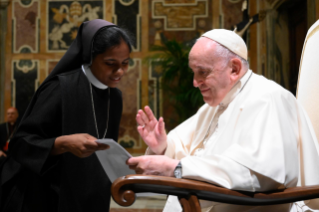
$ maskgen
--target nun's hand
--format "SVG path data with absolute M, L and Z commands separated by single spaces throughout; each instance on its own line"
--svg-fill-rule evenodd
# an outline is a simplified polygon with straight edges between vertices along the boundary
M 145 143 L 148 145 L 152 152 L 158 155 L 162 155 L 166 149 L 167 145 L 167 136 L 165 130 L 165 124 L 162 116 L 158 121 L 155 117 L 151 109 L 147 106 L 144 108 L 145 112 L 143 110 L 139 110 L 136 116 L 136 120 L 139 125 L 137 128 L 138 131 Z
M 0 150 L 0 157 L 3 157 L 1 156 L 6 157 L 8 156 L 5 154 L 6 153 Z
M 101 144 L 96 142 L 97 138 L 94 137 L 88 134 L 74 134 L 72 135 L 62 136 L 58 137 L 55 141 L 54 146 L 51 152 L 51 155 L 56 155 L 61 154 L 67 152 L 69 152 L 73 154 L 78 157 L 82 158 L 87 157 L 94 153 L 95 151 L 109 148 L 109 146 L 105 144 Z

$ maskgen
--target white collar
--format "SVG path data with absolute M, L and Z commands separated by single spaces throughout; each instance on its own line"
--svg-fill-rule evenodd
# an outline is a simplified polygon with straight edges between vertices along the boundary
M 246 84 L 252 73 L 252 71 L 251 70 L 247 70 L 247 72 L 241 78 L 232 88 L 227 94 L 219 105 L 222 106 L 228 106 L 228 105 L 237 95 L 242 90 L 244 85 Z
M 91 71 L 90 66 L 89 68 L 88 64 L 84 64 L 83 66 L 82 64 L 82 70 L 83 72 L 87 77 L 91 84 L 100 89 L 103 89 L 104 90 L 108 88 L 108 86 L 102 83 L 95 77 Z

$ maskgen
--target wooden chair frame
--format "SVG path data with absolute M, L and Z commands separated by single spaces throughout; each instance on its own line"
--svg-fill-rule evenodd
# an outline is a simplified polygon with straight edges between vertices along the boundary
M 230 204 L 259 206 L 266 205 L 271 205 L 289 203 L 317 198 L 319 198 L 319 185 L 313 186 L 296 187 L 273 191 L 263 192 L 250 192 L 230 190 L 204 182 L 187 179 L 178 179 L 171 177 L 144 175 L 130 175 L 119 178 L 113 182 L 111 190 L 114 201 L 123 206 L 129 206 L 133 204 L 136 198 L 135 194 L 140 193 L 148 192 L 178 196 L 184 212 L 200 212 L 201 210 L 199 202 L 199 199 Z

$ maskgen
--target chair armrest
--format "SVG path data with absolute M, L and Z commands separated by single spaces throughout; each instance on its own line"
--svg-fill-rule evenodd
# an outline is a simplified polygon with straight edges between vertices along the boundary
M 123 206 L 129 206 L 133 204 L 135 200 L 135 193 L 148 192 L 163 194 L 174 195 L 183 198 L 188 198 L 192 195 L 196 195 L 199 199 L 224 203 L 242 205 L 269 205 L 289 203 L 304 200 L 319 198 L 319 186 L 314 186 L 296 187 L 279 190 L 260 193 L 261 192 L 251 192 L 231 190 L 204 182 L 187 179 L 178 179 L 171 177 L 144 175 L 128 175 L 119 178 L 113 182 L 111 190 L 114 201 Z

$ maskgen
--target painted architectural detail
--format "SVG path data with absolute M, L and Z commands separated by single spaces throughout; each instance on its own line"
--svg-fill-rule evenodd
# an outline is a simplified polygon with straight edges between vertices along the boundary
M 200 36 L 204 34 L 207 30 L 206 29 L 207 25 L 207 21 L 203 19 L 201 19 L 200 21 L 199 19 L 197 26 L 198 24 L 198 31 Z
M 267 0 L 265 1 L 269 4 L 267 5 L 269 9 L 275 9 L 275 10 L 279 8 L 280 6 L 281 5 L 286 2 L 288 1 L 286 0 Z M 308 1 L 307 5 L 308 4 L 311 4 L 312 1 Z M 294 2 L 293 0 L 292 2 Z
M 132 147 L 136 146 L 136 140 L 128 135 L 127 134 L 125 135 L 118 140 L 119 144 L 125 148 L 134 148 Z
M 0 6 L 1 10 L 2 8 L 6 8 L 10 2 L 10 0 L 0 0 Z
M 158 20 L 154 23 L 154 26 L 156 30 L 155 36 L 154 39 L 154 45 L 161 46 L 162 44 L 162 39 L 163 41 L 161 34 L 163 33 L 162 26 L 162 22 Z
M 222 27 L 225 29 L 233 30 L 233 27 L 239 23 L 243 21 L 243 9 L 242 11 L 243 6 L 242 2 L 234 3 L 228 2 L 230 1 L 223 0 L 221 3 L 221 10 L 223 15 L 222 15 L 221 19 L 222 23 Z
M 12 4 L 13 36 L 13 53 L 38 53 L 39 44 L 38 46 L 39 38 L 39 25 L 40 11 L 39 13 L 40 7 L 40 1 L 36 0 L 26 2 L 18 0 L 13 0 Z
M 196 3 L 197 0 L 165 0 L 165 3 L 168 4 L 183 4 Z
M 63 51 L 67 49 L 76 37 L 78 29 L 82 22 L 100 18 L 100 19 L 104 19 L 104 1 L 66 1 L 48 0 L 47 5 L 48 10 L 47 12 L 48 16 L 47 21 L 47 45 L 48 51 Z
M 136 129 L 136 121 L 135 119 L 136 113 L 141 106 L 140 102 L 141 94 L 141 79 L 142 63 L 141 59 L 133 59 L 130 63 L 129 69 L 125 75 L 122 79 L 118 87 L 122 92 L 123 104 L 123 110 L 119 133 L 119 137 L 118 142 L 127 148 L 139 148 L 142 146 L 140 137 Z
M 39 60 L 12 60 L 11 78 L 12 90 L 12 94 L 11 98 L 12 100 L 11 104 L 16 107 L 21 115 L 23 115 L 28 105 L 32 98 L 32 97 L 39 85 Z
M 176 0 L 172 1 L 166 0 L 154 0 L 152 3 L 152 19 L 164 19 L 164 29 L 172 31 L 189 30 L 196 30 L 196 22 L 197 18 L 203 18 L 208 17 L 208 4 L 207 0 L 195 0 L 191 1 L 183 0 L 185 1 L 180 0 L 180 1 Z
M 135 1 L 136 0 L 117 0 L 123 5 L 128 6 L 132 5 Z
M 58 59 L 48 59 L 46 62 L 46 70 L 47 68 L 46 73 L 46 77 L 50 74 L 59 61 Z
M 141 30 L 141 5 L 140 0 L 113 0 L 113 14 L 114 12 L 113 22 L 117 25 L 127 30 L 134 36 L 133 45 L 133 51 L 140 51 L 140 46 L 141 40 L 140 42 Z
M 162 101 L 161 103 L 162 96 L 162 92 L 160 88 L 160 82 L 162 74 L 162 68 L 158 61 L 154 60 L 151 60 L 149 66 L 149 105 L 150 107 L 153 111 L 155 117 L 158 118 L 162 115 Z
M 227 0 L 231 3 L 238 3 L 242 1 L 243 0 Z

